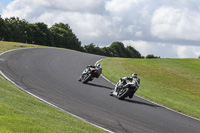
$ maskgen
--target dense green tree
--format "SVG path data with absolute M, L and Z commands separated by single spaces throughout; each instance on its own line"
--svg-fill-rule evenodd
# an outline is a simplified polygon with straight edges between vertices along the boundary
M 110 47 L 110 52 L 112 52 L 113 56 L 116 57 L 126 57 L 127 55 L 126 54 L 126 50 L 123 43 L 121 42 L 114 42 L 110 45 L 109 49 Z
M 134 48 L 130 46 L 128 46 L 126 47 L 127 57 L 130 58 L 141 58 L 142 57 L 140 53 Z
M 51 46 L 51 34 L 49 30 L 47 25 L 43 23 L 39 22 L 40 23 L 37 23 L 29 25 L 29 30 L 27 31 L 27 35 L 28 37 L 30 34 L 30 38 L 28 39 L 30 39 L 32 43 L 38 44 L 40 45 Z
M 5 37 L 7 30 L 7 26 L 4 20 L 4 19 L 1 18 L 1 14 L 0 17 L 0 40 L 4 40 L 5 38 Z
M 159 58 L 161 57 L 155 56 L 152 54 L 150 54 L 146 56 L 147 59 L 158 58 Z
M 24 20 L 20 20 L 17 16 L 17 18 L 13 17 L 4 19 L 2 19 L 0 15 L 0 29 L 1 31 L 0 36 L 0 40 L 10 41 L 32 43 L 40 45 L 42 45 L 60 47 L 78 50 L 83 51 L 83 47 L 81 47 L 81 43 L 76 36 L 72 31 L 69 26 L 68 24 L 58 23 L 60 24 L 55 24 L 50 28 L 48 28 L 48 26 L 42 22 L 34 23 L 35 24 L 30 24 Z
M 113 55 L 113 54 L 110 48 L 108 47 L 104 47 L 102 48 L 103 54 L 104 56 L 108 56 L 112 57 Z
M 92 42 L 91 44 L 87 45 L 84 46 L 84 50 L 85 52 L 94 54 L 95 52 L 95 46 Z
M 130 46 L 125 47 L 123 43 L 121 42 L 113 42 L 108 48 L 104 48 L 104 52 L 106 56 L 122 57 L 131 58 L 142 58 L 141 54 L 134 48 Z
M 35 40 L 35 36 L 34 36 L 36 31 L 34 31 L 38 29 L 36 28 L 35 24 L 28 24 L 25 32 L 26 38 L 26 43 L 32 44 L 36 44 L 36 42 L 39 46 L 41 44 L 38 44 Z
M 85 52 L 99 55 L 104 55 L 104 53 L 102 49 L 100 47 L 96 46 L 92 43 L 88 45 L 86 45 L 84 46 L 84 50 Z
M 17 16 L 17 18 L 13 17 L 10 18 L 6 18 L 5 20 L 7 31 L 5 36 L 5 40 L 8 41 L 22 42 L 26 42 L 26 31 L 25 33 L 28 24 L 29 23 L 24 20 L 20 20 Z
M 76 36 L 72 31 L 69 26 L 68 24 L 59 23 L 58 25 L 57 23 L 53 25 L 50 29 L 52 37 L 53 45 L 56 46 L 66 48 L 78 50 L 81 50 L 81 43 Z

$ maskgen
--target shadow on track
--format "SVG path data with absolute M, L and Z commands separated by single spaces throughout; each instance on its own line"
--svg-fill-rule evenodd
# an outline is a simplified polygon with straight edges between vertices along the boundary
M 98 87 L 107 89 L 112 90 L 113 88 L 101 85 L 91 83 L 87 83 L 87 85 Z
M 124 101 L 136 104 L 142 105 L 146 105 L 151 107 L 155 107 L 156 109 L 156 107 L 163 108 L 161 106 L 149 103 L 139 101 L 127 99 L 122 100 Z
M 147 105 L 148 106 L 158 108 L 156 107 L 163 108 L 161 106 L 151 103 L 143 102 L 135 100 L 128 99 L 124 99 L 123 101 L 132 103 L 142 105 Z M 86 85 L 94 86 L 97 87 L 104 88 L 110 90 L 114 89 L 113 88 L 101 85 L 92 83 L 87 83 Z

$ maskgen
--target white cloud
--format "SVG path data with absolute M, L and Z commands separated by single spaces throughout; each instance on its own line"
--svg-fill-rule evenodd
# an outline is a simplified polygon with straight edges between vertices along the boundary
M 70 11 L 85 12 L 93 12 L 97 13 L 99 11 L 105 10 L 101 8 L 104 6 L 104 1 L 100 0 L 69 0 L 38 0 L 20 0 L 23 2 L 29 4 L 34 5 L 39 7 L 48 8 L 52 10 L 66 11 Z
M 132 45 L 144 55 L 152 54 L 163 57 L 184 57 L 180 53 L 190 55 L 181 47 L 195 47 L 200 45 L 200 0 L 148 0 L 76 0 L 15 0 L 2 10 L 2 18 L 15 16 L 26 20 L 31 23 L 38 22 L 44 22 L 50 26 L 58 22 L 68 23 L 83 45 L 93 43 L 101 46 L 109 45 L 115 41 L 121 41 Z M 193 54 L 189 54 L 194 58 L 199 51 L 195 51 L 189 48 Z M 182 43 L 186 46 L 181 46 Z M 130 40 L 128 41 L 123 41 L 124 40 Z M 177 42 L 180 47 L 179 48 Z
M 181 9 L 170 7 L 162 7 L 158 9 L 157 9 L 154 14 L 152 18 L 151 31 L 152 35 L 161 39 L 180 39 L 187 40 L 200 41 L 200 10 L 196 12 L 188 10 L 189 9 Z
M 200 55 L 200 47 L 196 46 L 183 46 L 171 44 L 159 43 L 151 43 L 143 41 L 138 41 L 126 40 L 122 42 L 126 45 L 124 46 L 131 46 L 135 48 L 136 50 L 140 51 L 140 52 L 143 56 L 147 56 L 148 54 L 152 54 L 156 56 L 160 56 L 162 58 L 198 58 Z
M 176 51 L 178 55 L 179 58 L 198 58 L 200 55 L 200 47 L 190 46 L 181 46 L 175 45 L 177 46 L 173 46 L 173 47 Z
M 142 37 L 142 33 L 143 35 L 142 31 L 138 31 L 135 33 L 136 37 Z
M 151 54 L 149 53 L 153 51 L 149 50 L 151 49 L 151 44 L 147 42 L 143 41 L 136 41 L 128 40 L 124 40 L 123 42 L 125 46 L 131 46 L 135 48 L 137 50 L 144 56 L 149 55 L 147 54 Z
M 169 58 L 174 58 L 178 56 L 176 53 L 177 52 L 173 50 L 171 45 L 162 44 L 158 43 L 151 43 L 143 41 L 138 41 L 126 40 L 122 42 L 126 45 L 124 46 L 131 46 L 133 47 L 140 52 L 143 56 L 147 56 L 149 54 L 153 54 L 155 56 L 160 56 L 162 58 L 168 57 Z
M 99 40 L 99 44 L 102 37 L 105 38 L 108 36 L 113 35 L 111 28 L 108 26 L 111 26 L 112 28 L 110 20 L 105 16 L 102 16 L 101 13 L 103 13 L 105 4 L 104 1 L 100 0 L 86 0 L 88 1 L 82 0 L 66 0 L 68 1 L 62 0 L 51 0 L 53 1 L 45 0 L 15 0 L 15 1 L 9 4 L 3 12 L 3 17 L 10 17 L 15 16 L 28 21 L 32 23 L 37 22 L 43 22 L 49 25 L 50 26 L 56 23 L 62 22 L 64 23 L 68 23 L 80 40 L 85 44 L 92 42 L 95 42 L 95 40 Z
M 21 0 L 16 0 L 12 2 L 3 10 L 2 17 L 6 18 L 4 17 L 14 17 L 12 16 L 16 17 L 25 18 L 29 17 L 28 15 L 29 13 L 33 13 L 34 10 L 32 9 L 37 8 L 31 5 L 27 5 L 26 3 L 22 3 Z
M 145 37 L 149 32 L 149 26 L 151 22 L 151 14 L 156 6 L 156 5 L 152 4 L 154 3 L 154 0 L 112 0 L 107 2 L 105 6 L 107 12 L 108 10 L 108 14 L 112 21 L 112 24 L 116 26 L 114 27 L 120 29 L 117 33 L 122 35 L 124 39 L 127 39 L 141 37 Z

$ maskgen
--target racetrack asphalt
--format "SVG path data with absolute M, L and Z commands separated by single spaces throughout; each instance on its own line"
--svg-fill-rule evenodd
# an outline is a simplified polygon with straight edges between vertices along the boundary
M 142 133 L 200 133 L 200 121 L 166 109 L 160 106 L 135 96 L 131 99 L 119 100 L 113 97 L 109 96 L 111 89 L 115 86 L 101 77 L 85 84 L 78 81 L 78 78 L 87 65 L 92 64 L 101 59 L 106 57 L 74 51 L 51 48 L 31 48 L 29 49 L 21 49 L 8 52 L 5 53 L 0 56 L 0 71 L 16 84 L 33 94 L 49 102 L 66 111 L 76 115 L 90 122 L 114 132 L 125 133 L 135 133 L 133 132 Z

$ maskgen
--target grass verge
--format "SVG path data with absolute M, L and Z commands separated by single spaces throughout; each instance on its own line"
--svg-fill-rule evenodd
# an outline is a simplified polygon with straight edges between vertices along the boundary
M 0 76 L 0 132 L 4 133 L 21 132 L 40 132 L 44 133 L 46 132 L 50 132 L 81 133 L 102 133 L 106 131 L 93 126 L 68 114 L 57 109 L 40 101 L 32 96 L 29 95 L 21 91 L 9 82 Z M 38 47 L 42 47 L 40 46 L 27 44 L 8 42 L 0 42 L 0 53 L 9 50 L 19 48 Z
M 178 111 L 200 119 L 200 63 L 200 59 L 138 59 L 116 58 L 106 58 L 100 62 L 103 68 L 103 75 L 107 78 L 114 83 L 117 83 L 120 78 L 126 76 L 131 76 L 132 73 L 137 73 L 141 81 L 141 85 L 136 94 L 153 101 Z

